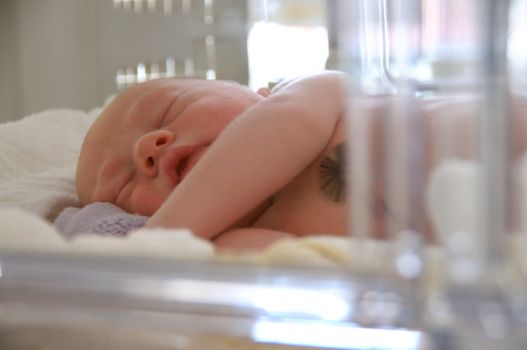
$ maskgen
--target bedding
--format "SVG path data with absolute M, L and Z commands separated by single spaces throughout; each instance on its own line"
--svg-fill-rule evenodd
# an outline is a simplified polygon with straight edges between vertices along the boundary
M 185 230 L 165 230 L 141 229 L 124 238 L 116 236 L 79 235 L 67 241 L 51 224 L 65 208 L 79 206 L 74 185 L 74 178 L 76 163 L 84 135 L 102 109 L 97 108 L 87 112 L 63 109 L 49 110 L 34 114 L 18 121 L 0 125 L 0 219 L 0 251 L 37 251 L 58 252 L 66 254 L 98 254 L 151 256 L 168 258 L 219 259 L 232 262 L 234 255 L 217 257 L 210 242 L 198 239 Z M 251 260 L 262 263 L 284 263 L 286 259 L 293 264 L 308 264 L 324 266 L 336 266 L 344 263 L 346 254 L 346 243 L 339 249 L 330 249 L 339 245 L 329 238 L 321 237 L 320 242 L 306 241 L 305 247 L 296 249 L 297 254 L 285 251 L 291 250 L 291 241 L 280 245 L 257 258 L 239 255 L 238 260 Z
M 314 236 L 301 239 L 279 241 L 264 251 L 256 254 L 216 254 L 210 242 L 199 239 L 186 230 L 139 229 L 126 237 L 83 235 L 67 240 L 60 235 L 51 223 L 64 208 L 78 206 L 74 185 L 75 165 L 84 134 L 102 109 L 96 108 L 89 112 L 61 109 L 43 111 L 18 121 L 0 125 L 0 226 L 0 251 L 37 251 L 60 252 L 66 254 L 88 254 L 135 255 L 168 258 L 186 258 L 240 262 L 250 261 L 256 264 L 336 267 L 341 265 L 363 273 L 378 271 L 389 274 L 396 274 L 397 266 L 391 257 L 395 251 L 393 245 L 386 242 L 372 241 L 361 241 L 329 236 Z M 431 216 L 444 242 L 448 239 L 449 232 L 463 230 L 475 233 L 475 179 L 477 175 L 477 165 L 464 161 L 445 162 L 434 172 L 427 190 L 427 205 Z M 527 258 L 524 252 L 527 241 L 524 234 L 519 234 L 508 240 L 515 252 L 515 260 L 521 262 L 522 270 L 526 277 Z M 445 253 L 441 247 L 427 247 L 425 257 L 433 261 L 439 261 Z M 518 169 L 519 179 L 524 189 L 527 181 L 527 160 L 522 160 Z M 431 280 L 440 281 L 444 273 L 439 264 L 432 264 L 437 267 L 431 269 Z
M 145 225 L 148 218 L 146 216 L 130 214 L 118 207 L 110 203 L 96 202 L 87 205 L 82 208 L 68 207 L 62 211 L 54 222 L 54 226 L 61 235 L 67 239 L 74 239 L 76 235 L 91 233 L 103 235 L 125 236 L 132 231 L 142 228 Z
M 59 109 L 46 111 L 29 116 L 19 121 L 2 124 L 0 130 L 0 206 L 21 208 L 40 216 L 52 220 L 63 207 L 77 204 L 73 181 L 76 161 L 84 134 L 91 123 L 98 114 L 101 109 L 95 109 L 87 113 L 80 111 Z

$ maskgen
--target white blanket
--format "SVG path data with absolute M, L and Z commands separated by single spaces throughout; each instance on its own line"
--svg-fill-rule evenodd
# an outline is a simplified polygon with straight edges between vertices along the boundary
M 29 116 L 19 121 L 0 125 L 0 207 L 15 207 L 27 210 L 39 216 L 52 219 L 62 207 L 75 205 L 77 201 L 73 181 L 76 163 L 81 143 L 87 129 L 98 113 L 98 109 L 88 113 L 71 110 L 49 110 Z
M 397 268 L 396 257 L 397 249 L 388 243 L 375 241 L 359 242 L 344 238 L 317 236 L 302 239 L 279 241 L 261 254 L 217 256 L 209 242 L 198 239 L 185 230 L 140 230 L 126 238 L 83 236 L 70 242 L 63 241 L 50 223 L 64 207 L 78 205 L 74 185 L 74 173 L 81 142 L 88 128 L 101 110 L 95 109 L 89 112 L 61 109 L 46 111 L 29 116 L 19 121 L 0 125 L 0 251 L 47 251 L 68 254 L 103 254 L 120 255 L 125 254 L 171 258 L 216 259 L 227 261 L 249 261 L 262 264 L 331 266 L 344 266 L 363 272 L 374 271 L 394 274 Z M 474 164 L 466 162 L 445 163 L 436 171 L 428 188 L 428 209 L 443 239 L 454 229 L 475 232 L 475 204 L 472 195 L 477 171 Z M 523 270 L 527 265 L 525 251 L 525 235 L 518 235 L 514 244 L 517 260 L 522 262 Z M 442 248 L 427 248 L 427 259 L 435 260 L 440 258 L 444 253 Z M 520 179 L 527 179 L 527 165 L 519 168 Z M 443 273 L 434 273 L 436 279 Z

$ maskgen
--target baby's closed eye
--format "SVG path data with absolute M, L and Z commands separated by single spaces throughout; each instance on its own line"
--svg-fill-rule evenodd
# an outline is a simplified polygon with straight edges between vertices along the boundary
M 127 210 L 127 203 L 133 191 L 134 186 L 134 182 L 133 180 L 135 176 L 135 172 L 131 172 L 129 177 L 122 187 L 121 185 L 121 190 L 119 191 L 115 201 L 115 204 L 125 210 Z

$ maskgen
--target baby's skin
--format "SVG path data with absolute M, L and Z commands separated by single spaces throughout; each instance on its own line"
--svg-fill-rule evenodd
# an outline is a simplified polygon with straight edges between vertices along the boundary
M 76 174 L 77 191 L 82 205 L 97 201 L 114 203 L 128 212 L 150 216 L 147 227 L 185 228 L 223 248 L 261 248 L 280 238 L 319 234 L 345 235 L 347 227 L 344 180 L 341 171 L 343 156 L 344 129 L 342 125 L 344 74 L 336 72 L 326 72 L 283 83 L 271 91 L 261 88 L 257 93 L 234 82 L 181 79 L 160 79 L 137 85 L 120 94 L 103 112 L 90 129 L 83 144 Z
M 345 235 L 351 226 L 348 207 L 354 207 L 348 195 L 344 159 L 346 132 L 343 115 L 346 109 L 344 88 L 346 76 L 338 72 L 326 72 L 281 83 L 271 91 L 264 89 L 254 92 L 246 87 L 233 82 L 186 79 L 160 79 L 137 85 L 123 92 L 103 111 L 86 136 L 78 163 L 76 182 L 78 194 L 82 205 L 94 202 L 112 202 L 128 212 L 149 216 L 147 227 L 185 228 L 225 249 L 262 249 L 278 239 L 318 234 Z M 386 191 L 386 171 L 387 143 L 386 98 L 371 98 L 369 105 L 371 164 L 371 197 L 360 202 L 370 210 L 370 234 L 378 239 L 386 237 L 388 221 L 397 224 L 395 208 L 389 208 L 383 198 Z M 453 103 L 440 108 L 416 106 L 424 111 L 420 125 L 423 143 L 414 147 L 422 147 L 424 174 L 428 172 L 440 159 L 437 146 L 444 140 L 443 115 L 469 115 L 477 104 Z M 473 118 L 455 117 L 452 125 L 463 144 L 450 146 L 455 156 L 469 158 L 476 156 L 474 132 Z M 513 144 L 516 155 L 526 149 L 525 139 L 516 131 Z M 422 231 L 429 242 L 435 241 L 428 222 L 421 222 Z M 524 130 L 524 118 L 515 118 L 515 130 Z M 515 115 L 524 109 L 514 107 Z M 423 210 L 422 202 L 415 210 Z

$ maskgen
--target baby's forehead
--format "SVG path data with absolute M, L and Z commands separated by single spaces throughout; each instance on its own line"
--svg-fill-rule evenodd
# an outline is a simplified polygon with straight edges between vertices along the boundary
M 146 89 L 155 89 L 161 87 L 171 87 L 183 90 L 196 88 L 197 87 L 210 87 L 233 86 L 241 87 L 242 85 L 237 82 L 228 80 L 210 80 L 195 78 L 181 78 L 165 78 L 152 80 L 138 84 L 128 89 L 139 89 L 137 90 Z
M 193 90 L 200 90 L 207 91 L 210 93 L 221 93 L 224 88 L 231 89 L 245 89 L 242 85 L 236 82 L 228 81 L 207 80 L 187 78 L 188 79 L 174 78 L 165 78 L 163 79 L 158 79 L 142 83 L 134 86 L 124 91 L 116 97 L 114 101 L 128 103 L 136 102 L 138 99 L 151 97 L 155 98 L 158 95 L 170 94 L 171 96 L 183 94 Z
M 184 95 L 192 99 L 192 96 L 201 96 L 205 95 L 216 96 L 226 103 L 238 100 L 243 100 L 254 93 L 249 88 L 234 81 L 213 80 L 170 78 L 165 78 L 145 82 L 131 87 L 121 93 L 106 107 L 98 118 L 102 124 L 115 124 L 115 126 L 133 122 L 133 120 L 129 120 L 131 115 L 150 116 L 157 116 L 156 110 L 168 102 Z M 232 97 L 227 99 L 224 97 Z

